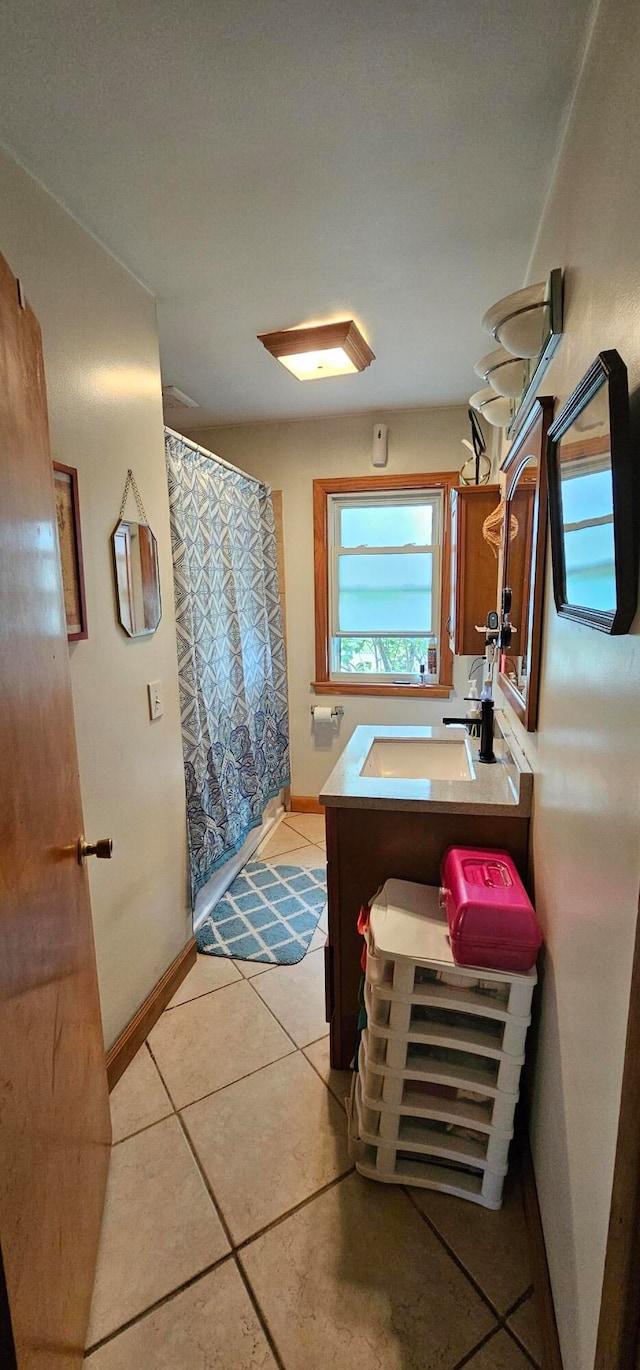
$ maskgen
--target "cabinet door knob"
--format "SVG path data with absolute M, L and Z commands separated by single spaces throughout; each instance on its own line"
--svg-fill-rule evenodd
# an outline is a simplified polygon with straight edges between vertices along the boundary
M 105 838 L 99 839 L 94 843 L 90 843 L 86 841 L 84 835 L 81 834 L 78 840 L 77 847 L 78 862 L 82 865 L 86 858 L 93 855 L 99 859 L 112 859 L 113 842 L 111 838 Z

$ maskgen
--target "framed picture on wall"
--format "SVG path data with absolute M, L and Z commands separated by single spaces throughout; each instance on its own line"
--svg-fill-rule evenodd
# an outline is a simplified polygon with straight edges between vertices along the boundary
M 68 641 L 85 640 L 88 636 L 85 594 L 77 470 L 64 464 L 53 462 L 56 511 Z

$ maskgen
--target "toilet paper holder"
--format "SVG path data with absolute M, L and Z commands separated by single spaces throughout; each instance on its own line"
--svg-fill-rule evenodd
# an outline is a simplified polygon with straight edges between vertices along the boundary
M 339 705 L 331 708 L 331 718 L 341 718 L 344 714 L 344 707 Z M 312 706 L 310 710 L 311 716 L 314 717 L 315 715 L 314 711 L 317 706 Z

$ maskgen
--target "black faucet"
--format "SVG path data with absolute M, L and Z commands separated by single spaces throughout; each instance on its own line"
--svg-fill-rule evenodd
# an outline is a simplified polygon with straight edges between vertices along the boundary
M 492 764 L 496 762 L 493 745 L 494 731 L 494 703 L 492 699 L 481 699 L 481 729 L 480 746 L 478 754 L 478 760 L 483 763 Z
M 481 709 L 481 724 L 480 745 L 477 758 L 479 762 L 487 764 L 494 764 L 496 760 L 493 747 L 494 721 L 494 704 L 493 699 L 480 699 Z M 463 718 L 457 718 L 447 717 L 442 720 L 444 725 L 464 724 L 470 733 L 474 720 L 467 717 Z

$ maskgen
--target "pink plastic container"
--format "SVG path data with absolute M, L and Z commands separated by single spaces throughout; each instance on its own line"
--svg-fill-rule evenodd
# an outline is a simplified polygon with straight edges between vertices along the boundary
M 459 965 L 526 973 L 533 967 L 543 939 L 534 910 L 511 858 L 505 851 L 452 847 L 446 851 L 441 864 L 441 900 L 447 912 L 451 945 L 454 959 Z

